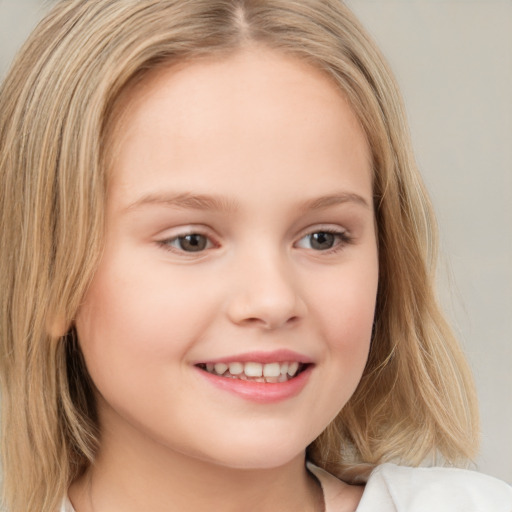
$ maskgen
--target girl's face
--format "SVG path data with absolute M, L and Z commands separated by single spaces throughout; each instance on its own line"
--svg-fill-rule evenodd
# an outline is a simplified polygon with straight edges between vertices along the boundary
M 371 159 L 365 136 L 344 97 L 321 72 L 298 60 L 256 47 L 224 59 L 189 62 L 159 71 L 128 94 L 114 139 L 115 160 L 107 208 L 107 229 L 103 258 L 77 317 L 76 325 L 87 366 L 98 391 L 98 408 L 104 443 L 148 447 L 157 445 L 171 453 L 230 467 L 261 468 L 276 467 L 300 455 L 345 405 L 359 382 L 369 351 L 378 279 L 378 263 L 372 199 Z

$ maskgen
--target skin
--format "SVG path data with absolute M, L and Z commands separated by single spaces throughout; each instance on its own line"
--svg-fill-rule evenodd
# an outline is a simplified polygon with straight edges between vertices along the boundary
M 97 389 L 102 444 L 94 467 L 70 488 L 70 498 L 78 512 L 183 511 L 322 511 L 322 494 L 317 482 L 304 468 L 304 451 L 349 400 L 359 381 L 368 355 L 377 290 L 378 270 L 369 150 L 366 138 L 343 95 L 320 71 L 294 58 L 260 48 L 248 48 L 226 58 L 182 63 L 156 72 L 124 97 L 123 115 L 114 135 L 115 159 L 107 207 L 107 228 L 104 254 L 75 322 L 87 366 Z M 302 354 L 312 363 L 306 383 L 297 395 L 274 403 L 259 403 L 215 387 L 194 364 L 253 352 L 266 353 L 283 349 Z M 205 250 L 186 252 L 180 237 L 198 232 Z M 356 510 L 362 488 L 345 486 L 346 510 Z M 314 246 L 313 233 L 336 231 L 330 248 Z M 217 198 L 217 202 L 190 200 L 199 194 Z

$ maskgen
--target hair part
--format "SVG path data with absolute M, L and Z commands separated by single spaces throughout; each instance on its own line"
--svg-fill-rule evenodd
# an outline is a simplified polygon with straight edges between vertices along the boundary
M 2 451 L 5 502 L 11 512 L 54 511 L 71 481 L 92 464 L 100 440 L 93 388 L 71 325 L 101 257 L 110 161 L 116 156 L 110 138 L 119 121 L 122 92 L 145 80 L 147 73 L 172 63 L 201 58 L 225 57 L 248 45 L 261 45 L 299 58 L 324 71 L 347 98 L 367 136 L 372 155 L 375 211 L 378 237 L 380 274 L 374 329 L 369 358 L 359 387 L 338 416 L 308 448 L 309 459 L 344 479 L 358 480 L 377 464 L 390 460 L 417 466 L 428 457 L 440 456 L 451 464 L 472 457 L 476 452 L 478 429 L 475 393 L 467 363 L 438 307 L 433 288 L 436 253 L 436 229 L 432 209 L 414 161 L 404 110 L 398 89 L 382 56 L 350 11 L 338 0 L 62 0 L 46 15 L 22 49 L 0 90 L 0 310 L 0 381 L 2 388 Z

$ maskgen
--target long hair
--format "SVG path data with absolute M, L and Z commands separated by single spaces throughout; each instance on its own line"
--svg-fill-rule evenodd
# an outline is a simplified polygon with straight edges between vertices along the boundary
M 400 94 L 385 60 L 351 12 L 337 0 L 60 0 L 38 26 L 19 53 L 0 91 L 0 378 L 2 393 L 2 455 L 4 478 L 4 500 L 10 512 L 53 512 L 72 481 L 93 462 L 100 438 L 93 390 L 72 325 L 74 318 L 101 256 L 111 133 L 115 128 L 121 93 L 152 70 L 176 61 L 226 56 L 251 43 L 301 58 L 326 73 L 345 95 L 366 134 L 373 159 L 373 189 L 379 252 L 379 289 L 369 358 L 359 387 L 337 417 L 307 449 L 308 459 L 345 479 L 358 479 L 376 464 L 391 460 L 415 466 L 431 456 L 453 463 L 473 457 L 477 446 L 478 422 L 472 377 L 461 351 L 437 306 L 433 286 L 436 255 L 436 229 L 433 213 L 414 160 Z

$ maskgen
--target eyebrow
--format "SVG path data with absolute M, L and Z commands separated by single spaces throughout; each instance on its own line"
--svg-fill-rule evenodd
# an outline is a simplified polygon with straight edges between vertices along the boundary
M 228 212 L 234 212 L 239 208 L 236 202 L 222 196 L 218 196 L 199 194 L 186 193 L 168 194 L 163 194 L 157 193 L 155 194 L 148 194 L 140 198 L 128 206 L 126 210 L 133 210 L 148 205 L 157 205 L 177 208 L 201 210 L 207 210 Z
M 369 209 L 371 208 L 367 200 L 359 194 L 342 192 L 305 201 L 299 205 L 299 209 L 304 211 L 325 209 L 329 207 L 347 203 L 355 203 Z
M 223 196 L 208 195 L 187 193 L 167 194 L 148 194 L 138 199 L 129 205 L 125 210 L 128 211 L 134 210 L 147 205 L 158 205 L 167 207 L 232 213 L 238 210 L 239 206 L 237 202 Z M 297 206 L 301 212 L 319 210 L 346 203 L 354 203 L 370 210 L 370 205 L 366 199 L 359 194 L 351 193 L 341 192 L 329 195 L 311 199 L 302 202 Z

